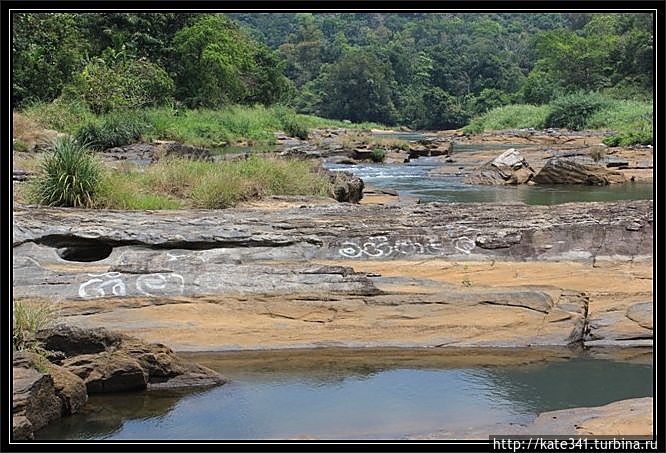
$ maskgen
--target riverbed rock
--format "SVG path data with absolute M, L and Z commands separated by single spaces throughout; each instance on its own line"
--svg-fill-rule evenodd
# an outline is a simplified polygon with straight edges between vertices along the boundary
M 470 184 L 499 185 L 513 185 L 524 184 L 532 180 L 535 173 L 523 156 L 512 147 L 491 161 L 486 163 L 465 179 L 465 183 Z
M 61 324 L 54 327 L 40 331 L 39 336 L 50 351 L 63 354 L 68 357 L 60 362 L 62 367 L 84 380 L 88 393 L 102 393 L 139 390 L 147 388 L 168 388 L 218 385 L 225 382 L 224 378 L 212 370 L 181 359 L 169 348 L 161 344 L 150 344 L 128 336 L 102 328 L 84 329 L 70 325 Z M 94 347 L 89 347 L 83 339 L 89 338 Z M 71 342 L 62 341 L 63 336 L 75 339 Z M 100 351 L 101 345 L 104 349 Z
M 548 160 L 541 170 L 534 177 L 534 181 L 539 184 L 571 184 L 594 185 L 605 185 L 615 183 L 622 183 L 626 182 L 626 177 L 621 172 L 609 170 L 603 166 L 597 164 L 589 158 L 577 157 L 556 157 Z
M 535 421 L 527 427 L 527 432 L 547 435 L 614 436 L 629 436 L 634 435 L 651 436 L 653 432 L 653 397 L 622 400 L 596 407 L 585 407 L 545 412 L 539 415 Z
M 653 397 L 645 397 L 622 400 L 595 407 L 583 407 L 544 412 L 540 414 L 533 422 L 526 424 L 511 424 L 499 423 L 459 430 L 443 430 L 432 433 L 409 435 L 406 439 L 417 440 L 456 439 L 487 439 L 489 435 L 505 435 L 526 436 L 533 435 L 556 436 L 615 436 L 620 440 L 624 436 L 645 436 L 649 439 L 653 433 Z
M 31 359 L 16 353 L 13 362 L 13 404 L 12 408 L 13 422 L 13 436 L 15 440 L 33 439 L 33 432 L 41 429 L 49 423 L 61 417 L 62 411 L 62 403 L 56 392 L 52 377 L 48 374 L 42 373 L 36 370 Z
M 364 183 L 362 179 L 353 175 L 352 173 L 340 171 L 330 176 L 333 183 L 333 189 L 332 189 L 334 198 L 339 202 L 359 203 L 363 196 Z
M 78 412 L 84 405 L 87 401 L 86 383 L 78 376 L 63 367 L 50 363 L 47 366 L 49 375 L 53 378 L 54 386 L 56 394 L 60 399 L 62 403 L 61 414 L 64 416 L 71 415 Z
M 653 302 L 643 302 L 619 304 L 600 310 L 596 310 L 589 314 L 588 330 L 585 336 L 585 342 L 590 346 L 653 346 Z

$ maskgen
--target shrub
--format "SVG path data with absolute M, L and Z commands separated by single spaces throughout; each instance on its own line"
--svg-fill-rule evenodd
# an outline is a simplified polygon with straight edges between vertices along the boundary
M 40 330 L 48 327 L 54 324 L 58 317 L 58 311 L 55 305 L 51 302 L 23 301 L 14 301 L 12 306 L 13 310 L 13 317 L 12 321 L 13 328 L 12 339 L 13 347 L 19 351 L 29 351 L 39 353 L 43 352 L 42 344 L 35 338 L 35 334 Z
M 142 115 L 125 112 L 116 112 L 96 120 L 87 122 L 79 128 L 75 136 L 77 141 L 84 144 L 91 149 L 102 150 L 119 146 L 123 146 L 138 141 L 141 137 L 149 128 L 146 117 Z
M 93 198 L 100 185 L 102 173 L 99 165 L 91 154 L 78 142 L 70 138 L 60 138 L 55 141 L 51 150 L 46 154 L 42 163 L 43 175 L 35 180 L 35 190 L 37 199 L 39 203 L 51 206 L 80 207 L 91 206 Z
M 650 129 L 626 132 L 610 136 L 604 139 L 602 143 L 612 147 L 620 146 L 643 145 L 648 145 L 653 143 L 653 135 L 651 127 Z
M 102 114 L 121 108 L 137 108 L 163 105 L 173 101 L 175 89 L 174 83 L 164 69 L 157 65 L 143 59 L 139 60 L 132 60 L 124 57 L 122 52 L 117 53 L 108 48 L 102 56 L 89 62 L 80 73 L 75 75 L 73 83 L 62 92 L 67 98 L 83 98 L 93 113 Z
M 572 130 L 583 130 L 587 125 L 588 121 L 592 116 L 596 112 L 608 105 L 608 101 L 597 93 L 580 93 L 575 93 L 555 99 L 550 105 L 550 111 L 545 121 L 547 127 L 564 128 Z
M 371 160 L 376 163 L 379 163 L 384 162 L 386 155 L 385 151 L 380 148 L 376 148 L 372 150 L 371 156 Z

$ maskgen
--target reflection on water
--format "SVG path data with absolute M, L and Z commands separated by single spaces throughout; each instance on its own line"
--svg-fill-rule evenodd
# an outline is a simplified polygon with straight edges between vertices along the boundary
M 187 355 L 225 374 L 232 382 L 223 386 L 205 390 L 177 392 L 156 391 L 91 397 L 83 412 L 61 420 L 36 434 L 41 439 L 254 439 L 287 438 L 306 435 L 321 438 L 395 438 L 411 432 L 422 432 L 508 422 L 527 423 L 539 412 L 581 406 L 595 406 L 626 398 L 653 395 L 651 353 L 639 360 L 623 361 L 595 358 L 587 353 L 568 350 L 519 350 L 503 349 L 494 355 L 492 350 L 480 350 L 477 356 L 467 351 L 397 350 L 343 351 L 307 351 L 195 354 Z
M 429 172 L 442 163 L 432 158 L 420 158 L 403 165 L 362 164 L 354 165 L 326 164 L 328 169 L 349 171 L 360 177 L 368 184 L 375 187 L 396 190 L 405 195 L 417 196 L 423 202 L 521 202 L 534 205 L 548 205 L 572 202 L 610 201 L 625 200 L 653 199 L 653 184 L 637 183 L 616 184 L 604 186 L 565 185 L 503 186 L 473 185 L 463 183 L 463 177 L 441 176 L 430 176 Z

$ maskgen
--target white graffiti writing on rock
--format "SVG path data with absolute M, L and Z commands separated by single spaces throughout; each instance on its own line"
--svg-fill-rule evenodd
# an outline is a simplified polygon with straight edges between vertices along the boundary
M 109 296 L 126 296 L 126 287 L 119 272 L 107 272 L 109 273 L 97 274 L 88 274 L 88 276 L 93 278 L 85 282 L 80 285 L 78 293 L 80 297 L 85 299 L 98 298 L 107 296 L 107 291 L 110 289 Z
M 184 289 L 184 279 L 180 274 L 172 273 L 157 273 L 143 275 L 137 278 L 136 285 L 138 291 L 147 296 L 154 296 L 170 294 L 176 292 L 183 295 Z
M 417 255 L 442 255 L 446 252 L 446 248 L 443 242 L 437 237 L 390 239 L 385 236 L 370 236 L 366 240 L 354 241 L 351 240 L 343 242 L 338 250 L 339 254 L 346 258 L 360 258 L 364 256 L 371 258 L 384 258 Z M 469 255 L 476 246 L 475 239 L 477 234 L 474 234 L 474 239 L 464 236 L 454 237 L 451 231 L 447 235 L 451 240 L 451 244 L 455 250 Z M 468 228 L 464 230 L 469 233 L 475 233 L 479 230 Z

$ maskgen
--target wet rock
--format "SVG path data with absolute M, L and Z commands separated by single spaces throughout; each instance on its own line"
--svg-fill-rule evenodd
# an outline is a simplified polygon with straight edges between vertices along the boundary
M 35 175 L 31 172 L 19 169 L 13 169 L 12 176 L 12 180 L 15 181 L 25 181 L 30 179 Z
M 626 177 L 622 173 L 609 170 L 593 162 L 592 159 L 579 157 L 556 157 L 548 160 L 544 166 L 534 177 L 534 181 L 539 184 L 571 184 L 594 185 L 605 185 L 615 183 L 622 183 L 626 182 Z
M 411 145 L 408 152 L 410 160 L 421 157 L 445 156 L 450 154 L 452 148 L 452 144 L 450 141 L 435 137 L 427 138 L 420 140 L 416 145 Z
M 198 160 L 202 160 L 212 162 L 214 159 L 209 150 L 202 148 L 176 142 L 162 142 L 161 145 L 162 151 L 165 156 L 172 156 L 189 159 Z M 156 158 L 160 158 L 159 154 L 153 157 Z
M 492 160 L 486 163 L 465 179 L 465 183 L 470 184 L 499 185 L 513 185 L 524 184 L 532 180 L 535 173 L 522 155 L 513 148 L 511 148 Z

